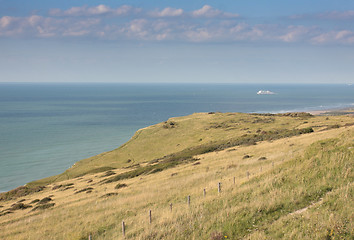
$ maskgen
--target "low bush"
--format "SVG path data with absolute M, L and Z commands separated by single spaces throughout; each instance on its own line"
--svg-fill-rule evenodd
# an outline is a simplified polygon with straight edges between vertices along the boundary
M 49 203 L 45 204 L 42 204 L 37 206 L 30 211 L 42 210 L 47 209 L 54 206 L 56 204 L 54 203 Z
M 42 191 L 45 187 L 43 186 L 30 187 L 26 186 L 20 186 L 20 187 L 4 193 L 0 193 L 0 201 L 3 201 L 15 199 L 19 197 L 22 197 L 30 194 L 33 193 Z
M 118 183 L 115 187 L 115 189 L 119 189 L 122 188 L 127 187 L 127 184 L 122 183 Z

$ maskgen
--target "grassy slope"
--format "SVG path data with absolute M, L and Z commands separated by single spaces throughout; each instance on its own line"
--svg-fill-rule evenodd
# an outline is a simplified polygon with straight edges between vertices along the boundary
M 187 148 L 194 147 L 213 142 L 224 142 L 230 139 L 237 138 L 246 134 L 257 134 L 257 130 L 268 131 L 273 130 L 302 128 L 311 126 L 316 130 L 330 126 L 342 121 L 342 125 L 352 120 L 347 117 L 331 117 L 328 121 L 325 116 L 316 118 L 281 116 L 261 116 L 239 113 L 217 113 L 213 114 L 203 113 L 198 113 L 188 116 L 169 119 L 167 122 L 160 123 L 137 131 L 130 141 L 115 150 L 98 155 L 78 162 L 62 174 L 37 181 L 31 184 L 36 185 L 45 184 L 73 178 L 84 175 L 88 173 L 101 172 L 111 169 L 128 167 L 136 164 L 146 163 L 155 159 L 158 159 L 170 154 L 185 150 Z M 174 124 L 172 127 L 171 122 Z
M 91 232 L 94 239 L 121 239 L 121 220 L 127 222 L 127 239 L 225 239 L 225 235 L 229 239 L 350 239 L 354 238 L 353 213 L 353 192 L 354 126 L 342 127 L 324 131 L 319 131 L 337 123 L 344 125 L 353 121 L 353 117 L 344 117 L 315 118 L 297 120 L 291 126 L 319 126 L 314 133 L 259 143 L 253 146 L 239 146 L 198 156 L 198 162 L 180 165 L 154 174 L 145 175 L 107 184 L 99 184 L 104 179 L 108 179 L 113 176 L 102 177 L 103 173 L 88 175 L 75 179 L 64 181 L 59 184 L 74 183 L 74 188 L 65 191 L 61 189 L 51 190 L 54 185 L 49 186 L 43 191 L 24 197 L 26 205 L 35 199 L 41 199 L 51 194 L 56 204 L 54 208 L 42 211 L 18 210 L 13 213 L 0 217 L 0 239 L 86 239 Z M 17 200 L 0 202 L 3 210 L 9 207 Z M 88 186 L 93 188 L 91 193 L 73 193 Z M 148 212 L 151 208 L 153 215 L 152 225 L 148 224 Z M 218 181 L 223 185 L 221 194 L 216 193 Z M 116 183 L 127 184 L 127 188 L 115 189 Z M 191 195 L 191 206 L 187 207 L 186 200 L 187 195 Z M 101 197 L 108 193 L 119 193 L 110 197 Z M 250 130 L 254 131 L 258 129 L 249 122 Z M 119 174 L 124 170 L 116 169 L 113 173 Z M 170 211 L 169 203 L 173 203 L 173 211 Z M 206 189 L 207 195 L 203 197 L 203 189 Z M 286 126 L 281 124 L 272 127 Z M 235 176 L 236 184 L 232 183 Z M 251 157 L 244 158 L 245 154 Z M 261 156 L 267 159 L 260 160 Z

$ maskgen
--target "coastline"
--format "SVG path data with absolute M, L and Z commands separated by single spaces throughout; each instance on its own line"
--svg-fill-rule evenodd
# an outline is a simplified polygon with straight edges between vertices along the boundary
M 317 110 L 305 111 L 310 114 L 318 116 L 323 115 L 341 115 L 354 114 L 354 108 L 352 107 L 348 107 L 344 108 L 335 108 L 325 109 Z
M 4 101 L 1 109 L 3 114 L 0 118 L 2 136 L 1 141 L 2 162 L 0 160 L 0 191 L 6 191 L 29 182 L 61 173 L 78 161 L 114 149 L 128 141 L 137 130 L 164 121 L 172 117 L 189 115 L 195 112 L 217 112 L 265 113 L 310 112 L 322 115 L 326 112 L 348 107 L 354 108 L 353 89 L 343 85 L 290 85 L 246 85 L 210 85 L 196 84 L 186 85 L 180 84 L 172 85 L 156 84 L 152 85 L 106 84 L 61 84 L 55 85 L 39 84 L 3 84 L 0 90 L 1 96 Z M 279 94 L 271 95 L 256 95 L 258 89 L 268 89 Z
M 290 113 L 301 112 L 308 113 L 315 116 L 325 116 L 352 115 L 354 116 L 354 107 L 341 107 L 337 108 L 334 108 L 322 109 L 306 111 L 307 110 L 301 111 L 302 110 L 298 111 L 294 110 L 290 111 L 286 111 L 286 113 Z M 28 182 L 24 184 L 7 190 L 0 189 L 0 194 L 3 193 L 5 193 L 14 189 L 18 187 L 25 186 Z M 279 111 L 281 112 L 273 112 L 273 114 L 282 113 L 284 113 L 284 111 Z M 144 129 L 150 127 L 150 126 L 146 127 L 141 129 Z M 248 112 L 251 114 L 252 114 L 252 112 Z M 265 113 L 267 112 L 263 112 L 261 113 Z M 34 179 L 37 180 L 39 179 Z

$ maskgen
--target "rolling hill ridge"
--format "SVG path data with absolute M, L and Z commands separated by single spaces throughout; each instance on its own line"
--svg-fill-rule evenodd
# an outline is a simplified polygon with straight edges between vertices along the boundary
M 62 174 L 33 182 L 19 189 L 0 195 L 0 227 L 5 230 L 0 232 L 0 239 L 87 239 L 90 234 L 93 239 L 123 239 L 122 224 L 124 220 L 126 239 L 349 239 L 353 237 L 353 207 L 351 203 L 353 198 L 354 120 L 352 115 L 338 116 L 314 116 L 304 113 L 270 114 L 217 113 L 197 113 L 189 116 L 173 118 L 153 126 L 137 131 L 130 141 L 115 150 L 82 160 Z M 149 210 L 153 216 L 149 220 Z

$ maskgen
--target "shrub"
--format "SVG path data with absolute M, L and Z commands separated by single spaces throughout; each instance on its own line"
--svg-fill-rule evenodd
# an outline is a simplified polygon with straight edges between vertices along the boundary
M 100 198 L 104 198 L 118 195 L 118 193 L 112 192 L 113 193 L 108 193 L 101 196 Z
M 108 170 L 110 171 L 106 171 L 103 175 L 100 176 L 101 178 L 113 175 L 117 174 L 111 170 Z
M 5 200 L 11 200 L 16 198 L 25 196 L 30 194 L 33 193 L 41 191 L 46 187 L 42 186 L 30 187 L 26 186 L 21 186 L 8 192 L 2 193 L 0 193 L 0 201 Z
M 32 207 L 32 205 L 25 204 L 21 203 L 17 203 L 13 204 L 11 208 L 7 210 L 13 210 L 11 211 L 22 209 L 20 210 L 25 209 Z
M 46 197 L 42 199 L 37 203 L 40 204 L 45 204 L 53 200 L 51 199 L 53 198 L 47 197 Z
M 77 194 L 83 192 L 90 191 L 94 189 L 91 187 L 87 187 L 89 188 L 85 188 L 75 192 L 75 194 Z
M 122 183 L 118 183 L 115 187 L 115 189 L 119 189 L 122 188 L 127 187 L 127 184 Z
M 42 210 L 47 209 L 54 206 L 56 204 L 54 203 L 48 203 L 46 204 L 42 204 L 38 206 L 37 206 L 30 211 Z

